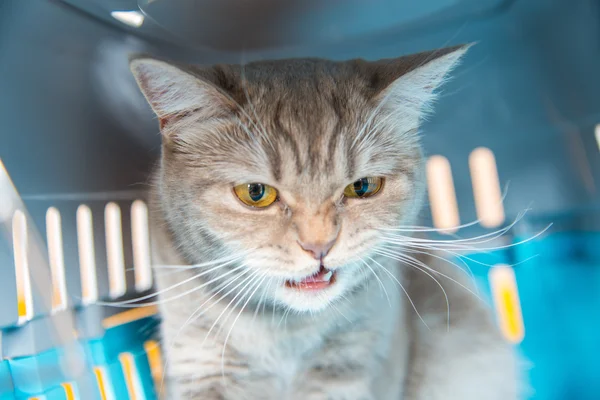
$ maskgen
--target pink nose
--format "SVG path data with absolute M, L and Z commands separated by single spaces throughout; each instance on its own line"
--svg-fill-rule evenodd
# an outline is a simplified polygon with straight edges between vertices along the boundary
M 335 239 L 326 243 L 304 243 L 298 240 L 298 243 L 302 249 L 311 254 L 312 257 L 318 260 L 320 260 L 326 256 L 335 243 Z

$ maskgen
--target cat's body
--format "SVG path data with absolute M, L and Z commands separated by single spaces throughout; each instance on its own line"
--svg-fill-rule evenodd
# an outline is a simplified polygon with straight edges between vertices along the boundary
M 516 399 L 519 388 L 516 358 L 497 331 L 488 309 L 466 289 L 470 283 L 466 276 L 451 265 L 415 252 L 408 237 L 395 235 L 394 228 L 412 226 L 420 207 L 422 190 L 422 158 L 416 133 L 421 113 L 433 99 L 433 90 L 466 49 L 458 48 L 375 64 L 362 62 L 336 63 L 319 60 L 295 60 L 249 65 L 245 71 L 230 66 L 182 71 L 163 62 L 141 59 L 131 64 L 138 83 L 159 117 L 163 136 L 163 158 L 154 178 L 152 212 L 154 262 L 162 265 L 203 265 L 174 272 L 158 272 L 157 282 L 161 297 L 163 344 L 167 359 L 168 399 L 214 399 L 449 400 Z M 400 238 L 406 242 L 390 248 Z
M 201 291 L 177 301 L 164 303 L 161 307 L 166 322 L 163 327 L 165 350 L 168 355 L 170 373 L 167 381 L 172 391 L 170 399 L 191 399 L 338 400 L 401 400 L 514 400 L 522 389 L 518 384 L 517 360 L 511 349 L 501 339 L 487 309 L 460 285 L 435 274 L 446 292 L 450 306 L 450 326 L 448 331 L 446 298 L 437 283 L 423 271 L 399 265 L 389 268 L 404 285 L 414 305 L 409 302 L 406 294 L 385 273 L 380 276 L 389 297 L 389 303 L 377 280 L 368 282 L 368 289 L 354 294 L 331 309 L 311 316 L 259 308 L 247 307 L 236 321 L 223 354 L 224 341 L 239 310 L 235 309 L 216 336 L 214 328 L 205 344 L 201 346 L 215 320 L 221 315 L 229 302 L 218 303 L 203 316 L 180 332 L 198 306 L 205 303 L 212 293 Z M 170 240 L 165 232 L 157 232 L 156 257 L 168 264 L 180 264 L 184 262 L 173 249 L 165 246 Z M 429 266 L 469 287 L 469 282 L 449 266 L 434 259 L 428 262 Z M 167 275 L 158 279 L 159 289 L 165 289 L 181 281 L 183 276 Z M 427 325 L 416 314 L 415 307 Z M 222 317 L 229 315 L 229 308 Z

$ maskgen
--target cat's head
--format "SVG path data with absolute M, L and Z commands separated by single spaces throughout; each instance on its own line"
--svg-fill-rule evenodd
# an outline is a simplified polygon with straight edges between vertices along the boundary
M 412 223 L 419 209 L 423 187 L 421 173 L 422 156 L 418 136 L 419 121 L 430 108 L 437 88 L 469 47 L 461 46 L 388 60 L 335 62 L 315 59 L 299 59 L 252 63 L 243 67 L 227 65 L 204 67 L 181 66 L 149 58 L 132 59 L 131 68 L 140 87 L 158 117 L 163 138 L 163 155 L 156 183 L 165 220 L 185 258 L 191 263 L 201 263 L 215 257 L 230 256 L 240 258 L 211 274 L 217 285 L 235 281 L 250 294 L 254 287 L 271 301 L 302 311 L 323 309 L 334 300 L 361 286 L 375 268 L 369 258 L 372 249 L 381 243 L 381 229 Z

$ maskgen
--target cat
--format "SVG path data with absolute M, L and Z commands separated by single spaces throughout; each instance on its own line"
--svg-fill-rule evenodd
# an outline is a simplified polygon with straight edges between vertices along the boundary
M 471 281 L 458 269 L 434 255 L 420 254 L 408 234 L 419 213 L 424 192 L 423 153 L 419 143 L 419 124 L 431 110 L 437 90 L 472 45 L 463 45 L 378 61 L 354 60 L 339 62 L 317 59 L 292 59 L 254 62 L 246 65 L 193 66 L 173 63 L 146 56 L 133 56 L 129 64 L 138 85 L 158 118 L 163 143 L 161 160 L 153 176 L 150 210 L 155 264 L 191 266 L 167 271 L 157 270 L 169 400 L 189 399 L 472 400 L 510 400 L 519 398 L 522 387 L 517 354 L 500 335 L 488 307 L 472 294 Z

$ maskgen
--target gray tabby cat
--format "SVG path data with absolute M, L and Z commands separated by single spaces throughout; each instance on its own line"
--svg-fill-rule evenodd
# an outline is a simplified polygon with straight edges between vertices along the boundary
M 162 158 L 154 177 L 152 210 L 155 257 L 158 263 L 194 266 L 177 272 L 159 272 L 157 277 L 162 306 L 164 345 L 168 361 L 168 399 L 307 399 L 356 400 L 418 399 L 505 400 L 518 398 L 517 358 L 498 333 L 488 309 L 467 290 L 468 279 L 447 263 L 415 253 L 414 239 L 396 234 L 409 232 L 421 207 L 423 191 L 422 156 L 418 134 L 419 121 L 431 107 L 436 90 L 469 47 L 462 46 L 375 62 L 362 61 L 335 62 L 318 59 L 298 59 L 251 63 L 245 66 L 221 65 L 210 67 L 181 66 L 145 57 L 131 60 L 131 70 L 159 120 L 163 141 Z

